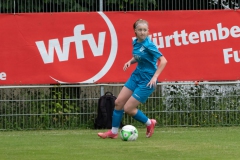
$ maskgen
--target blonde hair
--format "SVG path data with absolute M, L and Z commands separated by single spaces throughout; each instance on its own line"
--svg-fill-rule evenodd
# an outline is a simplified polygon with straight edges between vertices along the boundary
M 148 26 L 149 26 L 147 21 L 142 19 L 138 19 L 133 25 L 133 29 L 135 30 L 138 25 L 142 23 L 144 23 Z

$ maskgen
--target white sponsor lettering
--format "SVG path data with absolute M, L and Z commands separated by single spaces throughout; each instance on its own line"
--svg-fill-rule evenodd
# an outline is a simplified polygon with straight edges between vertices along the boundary
M 59 61 L 68 61 L 69 53 L 70 43 L 74 41 L 76 48 L 77 59 L 81 59 L 84 58 L 83 42 L 84 40 L 88 41 L 89 45 L 94 56 L 101 56 L 103 55 L 103 51 L 105 39 L 105 36 L 106 32 L 100 32 L 98 38 L 98 43 L 97 45 L 94 39 L 93 34 L 87 34 L 83 35 L 81 34 L 82 30 L 86 30 L 83 24 L 75 26 L 74 31 L 74 36 L 66 37 L 63 38 L 63 42 L 62 49 L 58 39 L 50 39 L 49 41 L 48 48 L 48 52 L 45 45 L 43 41 L 37 41 L 36 44 L 44 63 L 53 63 L 54 61 L 54 50 L 56 51 Z
M 219 40 L 223 40 L 229 38 L 227 37 L 239 38 L 240 36 L 240 27 L 238 26 L 233 26 L 230 28 L 224 27 L 223 28 L 222 23 L 218 23 L 216 29 L 203 30 L 198 32 L 193 32 L 187 33 L 185 29 L 180 32 L 178 31 L 174 31 L 172 35 L 169 35 L 163 36 L 161 32 L 155 33 L 149 36 L 158 48 L 162 48 L 171 47 L 172 45 L 179 46 L 193 44 L 208 42 Z M 133 41 L 136 37 L 132 37 Z
M 6 78 L 7 74 L 4 72 L 0 72 L 0 80 L 6 80 Z
M 240 58 L 239 57 L 240 51 L 233 51 L 232 48 L 225 48 L 227 49 L 223 49 L 224 61 L 225 64 L 229 64 L 230 62 L 230 60 L 228 59 L 233 58 L 235 62 L 240 62 Z
M 135 95 L 135 96 L 139 98 L 141 97 L 136 94 Z
M 82 36 L 81 31 L 85 29 L 84 25 L 83 24 L 75 26 L 74 31 L 74 36 L 66 37 L 63 38 L 63 47 L 61 48 L 60 44 L 58 39 L 49 39 L 48 52 L 45 46 L 43 41 L 37 41 L 36 44 L 39 51 L 42 57 L 44 63 L 54 63 L 54 48 L 56 52 L 59 60 L 60 61 L 66 61 L 68 60 L 70 44 L 72 42 L 74 42 L 76 47 L 77 58 L 79 59 L 84 58 L 84 52 L 82 43 L 85 39 L 88 42 L 94 56 L 102 56 L 103 54 L 104 45 L 106 32 L 99 32 L 98 43 L 97 45 L 95 41 L 92 34 L 87 34 L 83 35 Z M 102 12 L 97 12 L 103 19 L 106 23 L 108 27 L 110 34 L 111 40 L 111 44 L 110 53 L 108 58 L 104 66 L 100 70 L 99 72 L 92 77 L 83 81 L 77 82 L 74 83 L 92 83 L 97 81 L 101 78 L 109 71 L 113 64 L 117 55 L 118 41 L 115 29 L 112 23 L 108 17 Z M 61 80 L 55 78 L 50 75 L 51 78 L 59 83 L 73 83 L 71 82 L 65 82 Z

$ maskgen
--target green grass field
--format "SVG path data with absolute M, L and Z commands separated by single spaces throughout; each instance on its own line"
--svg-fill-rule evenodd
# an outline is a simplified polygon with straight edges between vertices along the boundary
M 3 160 L 86 160 L 119 160 L 125 159 L 140 160 L 166 160 L 171 159 L 184 160 L 188 159 L 195 160 L 235 160 L 240 159 L 240 127 L 222 127 L 212 128 L 156 128 L 154 135 L 150 138 L 145 138 L 145 128 L 138 129 L 139 135 L 137 141 L 129 142 L 121 141 L 120 137 L 117 139 L 100 139 L 96 134 L 101 130 L 64 130 L 42 131 L 4 131 L 0 132 L 0 159 Z

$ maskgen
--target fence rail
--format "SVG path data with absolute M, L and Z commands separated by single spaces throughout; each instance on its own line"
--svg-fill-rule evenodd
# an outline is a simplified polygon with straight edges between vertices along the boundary
M 0 86 L 0 130 L 25 129 L 53 129 L 64 128 L 68 129 L 81 128 L 93 128 L 94 120 L 97 114 L 97 104 L 101 92 L 110 91 L 117 95 L 124 84 L 103 84 L 101 85 L 53 85 L 31 86 Z M 159 126 L 239 126 L 240 122 L 240 81 L 233 82 L 202 82 L 196 83 L 192 82 L 172 83 L 159 83 L 155 91 L 147 101 L 146 103 L 139 106 L 139 109 L 143 110 L 149 117 L 156 118 Z M 126 114 L 124 117 L 124 123 L 127 124 L 131 123 L 137 126 L 143 125 L 135 121 Z

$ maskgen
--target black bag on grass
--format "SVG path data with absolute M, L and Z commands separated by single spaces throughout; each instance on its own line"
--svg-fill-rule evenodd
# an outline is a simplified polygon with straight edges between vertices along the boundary
M 112 123 L 113 109 L 114 111 L 116 97 L 110 92 L 106 92 L 104 95 L 99 98 L 98 103 L 98 112 L 96 120 L 95 118 L 94 127 L 96 129 L 111 129 L 112 127 Z M 122 127 L 122 122 L 121 125 L 120 127 Z

